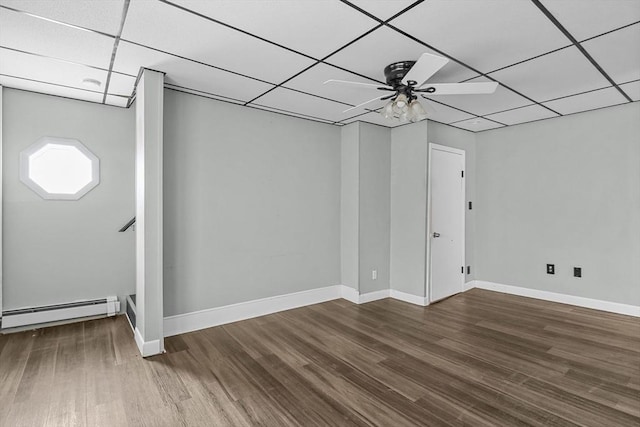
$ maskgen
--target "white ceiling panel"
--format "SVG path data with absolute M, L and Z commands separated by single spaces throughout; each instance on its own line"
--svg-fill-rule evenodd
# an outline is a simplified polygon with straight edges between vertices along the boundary
M 319 59 L 338 49 L 379 23 L 341 2 L 333 1 L 249 0 L 224 0 L 212 1 L 190 0 L 176 0 L 174 3 L 273 42 Z
M 416 1 L 414 0 L 378 0 L 374 1 L 368 0 L 351 0 L 351 3 L 370 13 L 378 18 L 382 20 L 386 20 L 403 10 Z
M 614 87 L 607 88 L 582 94 L 546 102 L 543 104 L 562 114 L 568 114 L 600 108 L 620 104 L 628 101 Z
M 184 60 L 173 56 L 125 42 L 120 42 L 114 65 L 114 70 L 137 75 L 139 67 L 143 67 L 166 72 L 166 82 L 184 87 L 203 91 L 213 94 L 245 101 L 250 100 L 271 88 L 272 85 L 190 61 Z
M 312 60 L 268 43 L 160 2 L 134 1 L 130 6 L 128 15 L 123 32 L 123 39 L 132 41 L 182 56 L 270 82 L 279 83 L 312 64 Z
M 582 43 L 582 45 L 593 58 L 616 83 L 626 82 L 633 80 L 640 79 L 640 23 Z M 638 4 L 640 8 L 640 0 Z
M 43 57 L 35 55 L 31 55 L 0 48 L 0 74 L 27 79 L 83 89 L 93 90 L 103 94 L 107 76 L 107 71 Z M 88 87 L 83 85 L 83 79 L 87 78 L 97 80 L 101 82 L 101 88 Z
M 208 98 L 230 103 L 242 105 L 246 102 L 244 101 L 231 98 L 217 95 L 206 92 L 175 85 L 169 84 L 165 84 L 165 88 L 185 93 L 189 93 L 195 95 Z
M 558 117 L 556 114 L 538 105 L 535 104 L 524 107 L 499 113 L 486 116 L 487 118 L 509 125 L 513 125 L 547 118 L 554 117 Z
M 440 103 L 428 100 L 420 99 L 421 103 L 427 111 L 428 119 L 434 120 L 446 124 L 467 119 L 474 117 L 473 115 L 465 113 L 456 109 Z M 441 96 L 440 99 L 434 101 L 444 101 Z
M 83 27 L 113 35 L 117 35 L 121 22 L 124 5 L 124 0 L 93 0 L 89 1 L 69 0 L 57 0 L 53 1 L 33 0 L 0 0 L 0 4 L 6 6 L 33 14 L 65 23 Z
M 454 95 L 432 96 L 432 99 L 477 115 L 485 115 L 530 104 L 532 102 L 508 89 L 502 86 L 498 86 L 495 92 L 490 94 Z M 480 77 L 469 81 L 470 83 L 479 82 L 489 82 L 490 80 L 484 77 Z
M 640 81 L 633 81 L 635 82 L 631 82 L 620 85 L 620 88 L 634 101 L 640 101 Z
M 384 68 L 391 63 L 410 60 L 417 60 L 423 52 L 437 54 L 437 53 L 389 28 L 381 27 L 329 58 L 326 62 L 336 65 L 382 82 L 385 82 Z M 457 82 L 477 76 L 477 74 L 453 61 L 449 62 L 428 81 L 434 83 Z
M 543 4 L 566 29 L 579 41 L 640 20 L 640 1 L 636 0 L 542 0 Z
M 126 107 L 128 103 L 128 98 L 124 97 L 117 96 L 111 95 L 107 95 L 105 102 L 106 104 L 114 106 L 122 107 Z
M 326 120 L 335 121 L 339 121 L 353 115 L 353 112 L 347 113 L 341 113 L 345 109 L 344 105 L 284 88 L 277 88 L 256 100 L 254 104 L 298 113 Z
M 538 101 L 542 101 L 583 92 L 608 86 L 609 82 L 601 74 L 574 46 L 548 55 L 492 73 L 492 77 L 518 91 Z
M 517 0 L 487 0 L 479 1 L 457 0 L 429 0 L 417 6 L 409 12 L 393 20 L 391 24 L 438 49 L 485 73 L 570 44 L 568 40 L 537 8 L 531 1 Z
M 0 86 L 31 91 L 46 94 L 70 98 L 93 102 L 97 103 L 101 103 L 103 98 L 103 94 L 74 88 L 68 88 L 51 84 L 26 80 L 0 75 Z
M 457 127 L 474 132 L 504 127 L 503 125 L 481 118 L 475 118 L 459 122 L 453 123 L 450 125 Z
M 386 127 L 396 127 L 404 125 L 398 121 L 391 121 L 384 118 L 377 112 L 370 112 L 365 114 L 345 120 L 343 123 L 347 124 L 360 121 L 363 122 L 379 125 Z
M 132 93 L 136 82 L 136 77 L 131 76 L 123 74 L 113 72 L 111 75 L 108 92 L 111 94 L 122 95 L 129 97 Z
M 251 108 L 259 109 L 261 110 L 268 111 L 289 116 L 297 117 L 305 119 L 317 121 L 330 124 L 334 122 L 330 120 L 326 120 L 315 117 L 297 113 L 295 112 L 288 111 L 281 109 L 270 107 L 257 104 L 251 104 Z
M 15 12 L 5 9 L 0 9 L 0 45 L 25 51 L 107 69 L 110 63 L 114 42 L 113 38 L 35 18 L 25 14 Z
M 379 94 L 381 97 L 389 93 L 388 92 L 366 87 L 358 86 L 352 87 L 340 84 L 322 84 L 327 80 L 332 79 L 350 81 L 371 84 L 375 84 L 375 82 L 326 64 L 320 63 L 304 73 L 284 84 L 284 86 L 331 99 L 355 105 L 375 97 Z

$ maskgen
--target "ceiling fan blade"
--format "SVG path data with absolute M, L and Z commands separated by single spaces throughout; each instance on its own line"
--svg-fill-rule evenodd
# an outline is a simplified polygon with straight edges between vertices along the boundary
M 449 59 L 439 56 L 427 53 L 423 53 L 418 60 L 402 79 L 402 83 L 406 85 L 410 80 L 417 82 L 416 87 L 420 86 L 445 65 L 449 62 Z
M 367 87 L 373 89 L 389 90 L 393 90 L 393 88 L 389 86 L 380 84 L 373 84 L 356 82 L 348 81 L 341 80 L 329 79 L 322 84 L 336 84 L 350 86 L 354 86 Z
M 431 84 L 427 85 L 423 88 L 416 90 L 417 92 L 426 91 L 430 88 L 434 88 L 436 91 L 429 92 L 429 96 L 442 95 L 476 94 L 490 94 L 494 92 L 499 84 L 496 82 L 482 82 L 480 83 L 451 83 Z
M 381 100 L 381 97 L 379 96 L 377 97 L 372 99 L 355 106 L 343 111 L 343 113 L 354 110 L 356 109 L 372 102 Z

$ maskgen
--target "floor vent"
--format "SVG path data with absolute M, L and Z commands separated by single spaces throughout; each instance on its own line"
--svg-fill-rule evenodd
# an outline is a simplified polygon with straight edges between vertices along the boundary
M 69 303 L 43 306 L 4 311 L 2 314 L 2 329 L 41 324 L 85 317 L 101 315 L 112 316 L 118 313 L 120 309 L 120 303 L 115 296 L 99 299 L 73 302 Z
M 130 324 L 131 328 L 135 331 L 136 323 L 136 294 L 132 294 L 127 297 L 126 311 L 125 312 Z

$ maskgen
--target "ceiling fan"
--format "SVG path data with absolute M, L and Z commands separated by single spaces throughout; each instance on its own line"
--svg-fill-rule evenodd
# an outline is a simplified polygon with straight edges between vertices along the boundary
M 427 53 L 423 53 L 417 61 L 403 61 L 390 64 L 383 69 L 387 85 L 372 84 L 330 79 L 323 84 L 337 84 L 355 86 L 392 92 L 391 94 L 374 98 L 346 110 L 344 112 L 354 110 L 371 103 L 383 100 L 389 100 L 380 112 L 385 119 L 398 120 L 403 123 L 420 121 L 427 117 L 427 113 L 417 99 L 419 95 L 426 99 L 425 95 L 431 96 L 471 94 L 492 94 L 498 86 L 498 82 L 464 83 L 426 83 L 427 80 L 448 63 L 450 59 Z

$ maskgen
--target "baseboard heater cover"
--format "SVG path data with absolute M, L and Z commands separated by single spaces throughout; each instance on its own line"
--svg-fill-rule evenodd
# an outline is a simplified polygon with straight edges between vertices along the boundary
M 78 318 L 101 315 L 112 316 L 116 314 L 120 311 L 120 303 L 115 295 L 106 298 L 91 300 L 79 301 L 68 303 L 35 307 L 4 311 L 2 314 L 1 325 L 2 329 L 47 323 Z

